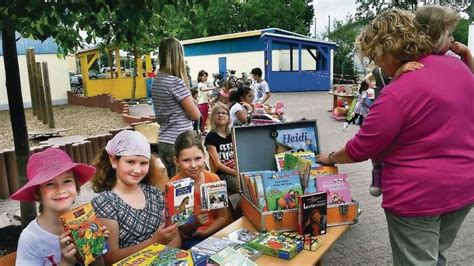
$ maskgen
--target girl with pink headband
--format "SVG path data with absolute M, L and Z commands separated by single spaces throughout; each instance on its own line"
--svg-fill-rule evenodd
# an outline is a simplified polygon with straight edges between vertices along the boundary
M 103 256 L 107 265 L 114 263 L 154 243 L 159 243 L 180 248 L 181 240 L 176 224 L 165 227 L 166 208 L 164 193 L 149 183 L 153 178 L 155 164 L 151 156 L 150 145 L 145 136 L 135 131 L 123 130 L 108 142 L 105 148 L 92 164 L 98 169 L 92 181 L 94 191 L 100 193 L 92 202 L 97 215 L 100 219 L 110 230 L 110 236 L 108 240 L 109 252 Z

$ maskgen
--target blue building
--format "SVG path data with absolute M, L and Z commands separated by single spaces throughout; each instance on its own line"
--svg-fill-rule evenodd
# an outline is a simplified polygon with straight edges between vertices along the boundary
M 210 73 L 225 73 L 229 69 L 237 70 L 237 77 L 242 72 L 249 73 L 252 68 L 259 67 L 264 71 L 264 77 L 267 81 L 272 92 L 309 91 L 327 91 L 332 85 L 332 64 L 333 52 L 337 45 L 333 42 L 318 40 L 299 34 L 276 28 L 268 28 L 266 29 L 201 38 L 182 41 L 186 59 L 190 67 L 193 80 L 197 78 L 198 71 L 203 69 Z

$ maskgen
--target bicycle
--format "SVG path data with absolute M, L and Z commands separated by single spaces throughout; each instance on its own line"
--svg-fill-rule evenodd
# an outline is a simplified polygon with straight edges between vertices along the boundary
M 235 75 L 236 71 L 231 69 L 227 70 L 228 73 L 226 81 L 230 82 L 231 87 L 236 87 L 238 78 Z M 214 77 L 213 85 L 216 87 L 222 87 L 225 79 L 223 78 L 223 74 L 221 73 L 215 73 L 211 75 Z
M 250 86 L 252 82 L 252 81 L 249 77 L 246 72 L 242 72 L 242 77 L 237 79 L 237 86 Z

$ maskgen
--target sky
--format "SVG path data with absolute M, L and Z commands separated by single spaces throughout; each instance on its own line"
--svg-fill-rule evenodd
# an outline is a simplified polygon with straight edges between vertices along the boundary
M 328 22 L 328 16 L 331 16 L 331 26 L 335 18 L 338 20 L 343 20 L 349 12 L 354 15 L 357 7 L 356 0 L 313 0 L 313 4 L 315 12 L 316 24 L 316 31 L 319 36 L 322 32 L 327 32 Z M 314 19 L 311 31 L 314 35 Z

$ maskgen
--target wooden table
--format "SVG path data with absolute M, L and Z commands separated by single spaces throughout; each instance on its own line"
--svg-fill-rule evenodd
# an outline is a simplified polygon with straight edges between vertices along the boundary
M 286 260 L 266 255 L 263 255 L 255 261 L 258 265 L 286 265 L 284 266 L 293 265 L 322 265 L 322 259 L 326 253 L 335 242 L 339 238 L 349 229 L 349 225 L 341 225 L 343 226 L 328 227 L 326 234 L 317 238 L 322 239 L 322 245 L 315 251 L 311 251 L 303 250 L 291 260 Z M 243 228 L 247 229 L 251 231 L 256 231 L 252 224 L 248 221 L 246 217 L 242 217 L 213 235 L 215 237 L 221 238 L 238 229 Z

